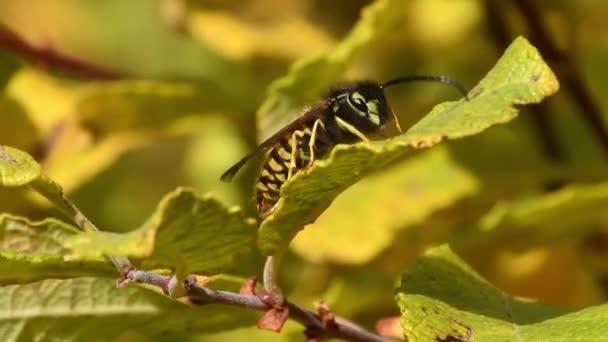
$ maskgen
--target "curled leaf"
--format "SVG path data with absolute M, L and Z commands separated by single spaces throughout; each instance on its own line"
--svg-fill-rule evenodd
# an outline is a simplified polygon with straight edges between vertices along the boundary
M 558 90 L 559 83 L 536 49 L 524 38 L 518 38 L 509 47 L 494 67 L 478 85 L 469 93 L 470 101 L 461 100 L 439 104 L 426 116 L 404 134 L 382 141 L 364 142 L 352 145 L 337 145 L 326 159 L 318 161 L 310 168 L 299 173 L 285 183 L 281 190 L 281 197 L 274 210 L 261 224 L 258 243 L 263 253 L 269 255 L 278 253 L 286 248 L 297 232 L 317 218 L 331 203 L 336 196 L 370 172 L 381 169 L 391 162 L 403 156 L 413 149 L 426 148 L 433 146 L 446 139 L 456 139 L 480 133 L 494 125 L 505 123 L 515 118 L 518 112 L 517 107 L 527 104 L 537 103 Z
M 245 218 L 239 208 L 227 208 L 214 198 L 208 195 L 202 196 L 189 189 L 180 188 L 166 195 L 151 218 L 140 228 L 127 233 L 96 232 L 78 235 L 66 242 L 76 257 L 106 255 L 145 258 L 142 262 L 144 268 L 153 268 L 162 267 L 174 269 L 179 274 L 184 276 L 190 273 L 199 273 L 208 274 L 220 271 L 234 265 L 236 256 L 248 253 L 254 249 L 255 233 L 255 222 L 251 219 Z

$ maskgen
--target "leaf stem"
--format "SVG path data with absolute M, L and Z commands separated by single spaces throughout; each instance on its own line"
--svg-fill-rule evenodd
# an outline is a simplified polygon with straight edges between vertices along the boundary
M 100 231 L 78 208 L 64 193 L 60 186 L 45 175 L 40 175 L 38 178 L 30 183 L 30 187 L 46 198 L 75 223 L 79 227 L 86 232 Z M 133 268 L 129 260 L 125 257 L 113 256 L 108 256 L 108 258 L 114 265 L 123 277 Z
M 263 283 L 265 290 L 272 295 L 275 300 L 276 304 L 280 305 L 283 303 L 284 299 L 282 292 L 278 284 L 278 271 L 280 263 L 281 255 L 276 255 L 274 256 L 268 256 L 265 261 L 263 273 Z

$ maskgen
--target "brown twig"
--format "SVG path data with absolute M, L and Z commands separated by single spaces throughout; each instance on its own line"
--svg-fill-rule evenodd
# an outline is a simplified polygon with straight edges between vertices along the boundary
M 303 308 L 292 302 L 285 300 L 283 304 L 289 311 L 289 318 L 302 324 L 310 331 L 315 331 L 317 337 L 342 339 L 347 341 L 364 342 L 393 342 L 394 340 L 389 339 L 376 335 L 349 321 L 343 318 L 337 317 L 334 320 L 335 324 L 324 324 L 322 317 L 317 313 Z M 192 302 L 196 304 L 203 305 L 209 303 L 216 303 L 237 306 L 250 309 L 262 311 L 267 311 L 273 308 L 265 303 L 257 295 L 246 295 L 225 291 L 217 290 L 197 285 L 193 282 L 186 282 L 185 289 Z M 152 272 L 137 270 L 132 270 L 126 274 L 126 278 L 131 281 L 139 283 L 143 283 L 156 286 L 165 290 L 173 277 L 160 275 Z
M 43 47 L 37 47 L 32 45 L 13 31 L 0 24 L 0 47 L 10 50 L 27 57 L 38 63 L 48 66 L 53 66 L 81 76 L 98 79 L 118 79 L 122 77 L 120 74 L 105 67 L 70 56 L 61 53 L 52 49 Z
M 231 305 L 268 312 L 274 310 L 278 312 L 282 309 L 287 314 L 280 319 L 284 322 L 288 318 L 302 323 L 306 328 L 305 332 L 313 334 L 316 340 L 330 338 L 336 338 L 348 341 L 365 342 L 388 342 L 393 341 L 372 333 L 345 319 L 336 317 L 332 320 L 333 324 L 327 324 L 327 313 L 321 314 L 310 311 L 286 300 L 282 296 L 277 302 L 276 293 L 264 290 L 257 290 L 255 286 L 255 278 L 250 278 L 245 284 L 242 294 L 211 289 L 206 287 L 198 286 L 194 276 L 188 276 L 182 284 L 177 282 L 175 276 L 165 276 L 152 272 L 137 270 L 126 257 L 116 256 L 109 256 L 108 259 L 114 264 L 120 275 L 117 284 L 119 288 L 125 286 L 131 281 L 154 286 L 160 288 L 164 294 L 173 297 L 187 295 L 193 304 L 217 303 Z M 84 215 L 72 201 L 67 198 L 56 184 L 45 176 L 42 176 L 32 184 L 32 188 L 51 201 L 79 227 L 84 231 L 100 231 L 97 227 Z M 0 157 L 7 155 L 0 145 Z
M 532 1 L 526 0 L 513 0 L 515 5 L 528 25 L 530 38 L 533 43 L 537 46 L 547 60 L 548 64 L 554 67 L 556 74 L 572 99 L 581 109 L 583 117 L 600 142 L 607 157 L 608 157 L 608 129 L 603 121 L 603 116 L 602 111 L 583 78 L 582 74 L 571 56 L 558 48 L 547 29 L 543 23 L 542 16 L 538 8 Z

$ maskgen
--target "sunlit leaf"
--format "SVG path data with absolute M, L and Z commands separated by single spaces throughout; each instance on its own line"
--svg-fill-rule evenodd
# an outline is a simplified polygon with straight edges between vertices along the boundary
M 440 49 L 443 47 L 448 47 L 455 42 L 468 38 L 472 31 L 476 29 L 483 18 L 483 4 L 473 1 L 430 0 L 426 1 L 417 0 L 408 2 L 408 11 L 407 24 L 411 29 L 412 38 L 423 47 L 433 49 Z
M 39 177 L 40 173 L 40 165 L 28 154 L 12 147 L 0 145 L 0 186 L 9 187 L 16 187 L 26 185 Z
M 477 134 L 494 125 L 505 123 L 515 118 L 518 112 L 516 107 L 541 101 L 558 90 L 559 85 L 554 75 L 535 48 L 525 38 L 519 38 L 514 41 L 494 67 L 470 93 L 470 101 L 447 102 L 437 106 L 425 117 L 404 134 L 384 141 L 366 142 L 350 145 L 339 145 L 332 150 L 328 158 L 317 162 L 309 169 L 303 171 L 288 181 L 281 189 L 281 198 L 273 211 L 260 225 L 259 244 L 263 254 L 273 254 L 285 249 L 295 234 L 307 224 L 311 223 L 328 207 L 336 196 L 371 171 L 384 168 L 387 164 L 404 155 L 413 149 L 430 147 L 446 139 L 455 139 Z
M 44 137 L 51 133 L 60 123 L 68 118 L 73 114 L 74 94 L 69 83 L 53 77 L 47 73 L 31 67 L 29 68 L 24 68 L 15 73 L 7 86 L 7 93 L 21 104 L 39 132 Z
M 226 102 L 214 87 L 209 87 L 202 89 L 194 83 L 176 82 L 142 81 L 116 81 L 95 83 L 79 88 L 76 104 L 76 108 L 83 125 L 97 135 L 107 134 L 112 132 L 129 130 L 167 132 L 176 121 L 194 115 L 222 110 L 226 110 L 226 105 L 233 105 L 233 109 L 238 107 L 238 101 Z
M 75 256 L 91 256 L 108 255 L 144 257 L 143 263 L 144 267 L 164 267 L 173 269 L 180 274 L 195 273 L 210 274 L 233 266 L 236 256 L 251 252 L 255 246 L 255 221 L 245 218 L 238 208 L 228 208 L 209 195 L 201 196 L 191 190 L 181 188 L 169 194 L 161 201 L 155 214 L 139 229 L 123 234 L 102 232 L 80 235 L 70 240 L 67 244 L 73 251 Z
M 478 185 L 474 177 L 461 167 L 452 161 L 446 149 L 437 148 L 393 166 L 364 179 L 336 198 L 328 210 L 294 239 L 292 247 L 298 254 L 313 262 L 331 261 L 336 263 L 361 264 L 369 261 L 394 242 L 395 235 L 401 230 L 423 222 L 432 213 L 478 191 Z
M 62 150 L 63 145 L 75 140 L 77 132 L 66 132 L 65 139 L 61 139 L 60 144 L 49 159 L 45 160 L 44 166 L 46 174 L 61 185 L 66 193 L 70 193 L 84 184 L 92 180 L 102 172 L 115 163 L 120 157 L 126 153 L 148 145 L 159 136 L 153 134 L 130 132 L 113 134 L 101 138 L 93 143 L 86 143 L 74 149 L 67 148 Z M 66 127 L 66 130 L 77 130 L 80 128 Z
M 119 337 L 130 332 L 148 335 L 172 332 L 213 332 L 253 324 L 255 317 L 255 313 L 224 305 L 210 305 L 191 307 L 168 298 L 156 292 L 133 285 L 125 288 L 117 288 L 114 280 L 108 279 L 78 278 L 69 280 L 47 280 L 31 284 L 0 287 L 0 334 L 6 342 L 19 341 L 50 340 L 73 341 L 98 340 L 115 340 Z
M 242 59 L 252 58 L 255 54 L 289 58 L 296 58 L 313 54 L 329 48 L 333 42 L 330 36 L 314 23 L 300 18 L 289 18 L 270 25 L 261 26 L 254 22 L 249 22 L 242 17 L 236 16 L 230 11 L 206 10 L 190 14 L 187 21 L 188 28 L 194 36 L 224 54 L 233 58 Z M 292 37 L 298 36 L 297 40 Z
M 493 341 L 591 341 L 600 340 L 608 335 L 608 327 L 603 323 L 608 317 L 608 305 L 603 305 L 579 309 L 570 309 L 553 307 L 529 300 L 514 298 L 494 287 L 477 274 L 445 245 L 430 250 L 416 261 L 403 275 L 399 283 L 396 299 L 401 311 L 401 322 L 407 341 L 451 341 L 466 340 Z

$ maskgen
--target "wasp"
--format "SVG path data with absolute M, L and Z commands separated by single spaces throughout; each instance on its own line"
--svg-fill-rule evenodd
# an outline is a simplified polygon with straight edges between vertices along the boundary
M 279 199 L 282 186 L 289 179 L 302 170 L 311 166 L 315 160 L 325 157 L 337 144 L 350 144 L 369 140 L 368 135 L 378 133 L 384 135 L 390 113 L 398 132 L 402 132 L 397 118 L 386 100 L 384 90 L 388 87 L 396 84 L 419 81 L 428 81 L 444 83 L 453 86 L 467 98 L 466 91 L 459 82 L 446 76 L 425 76 L 400 77 L 384 83 L 369 81 L 350 82 L 334 88 L 320 102 L 306 110 L 296 119 L 263 142 L 251 153 L 243 158 L 227 170 L 221 177 L 221 181 L 230 181 L 247 162 L 258 155 L 265 154 L 266 158 L 260 171 L 256 185 L 256 205 L 260 217 L 264 218 L 272 211 Z

